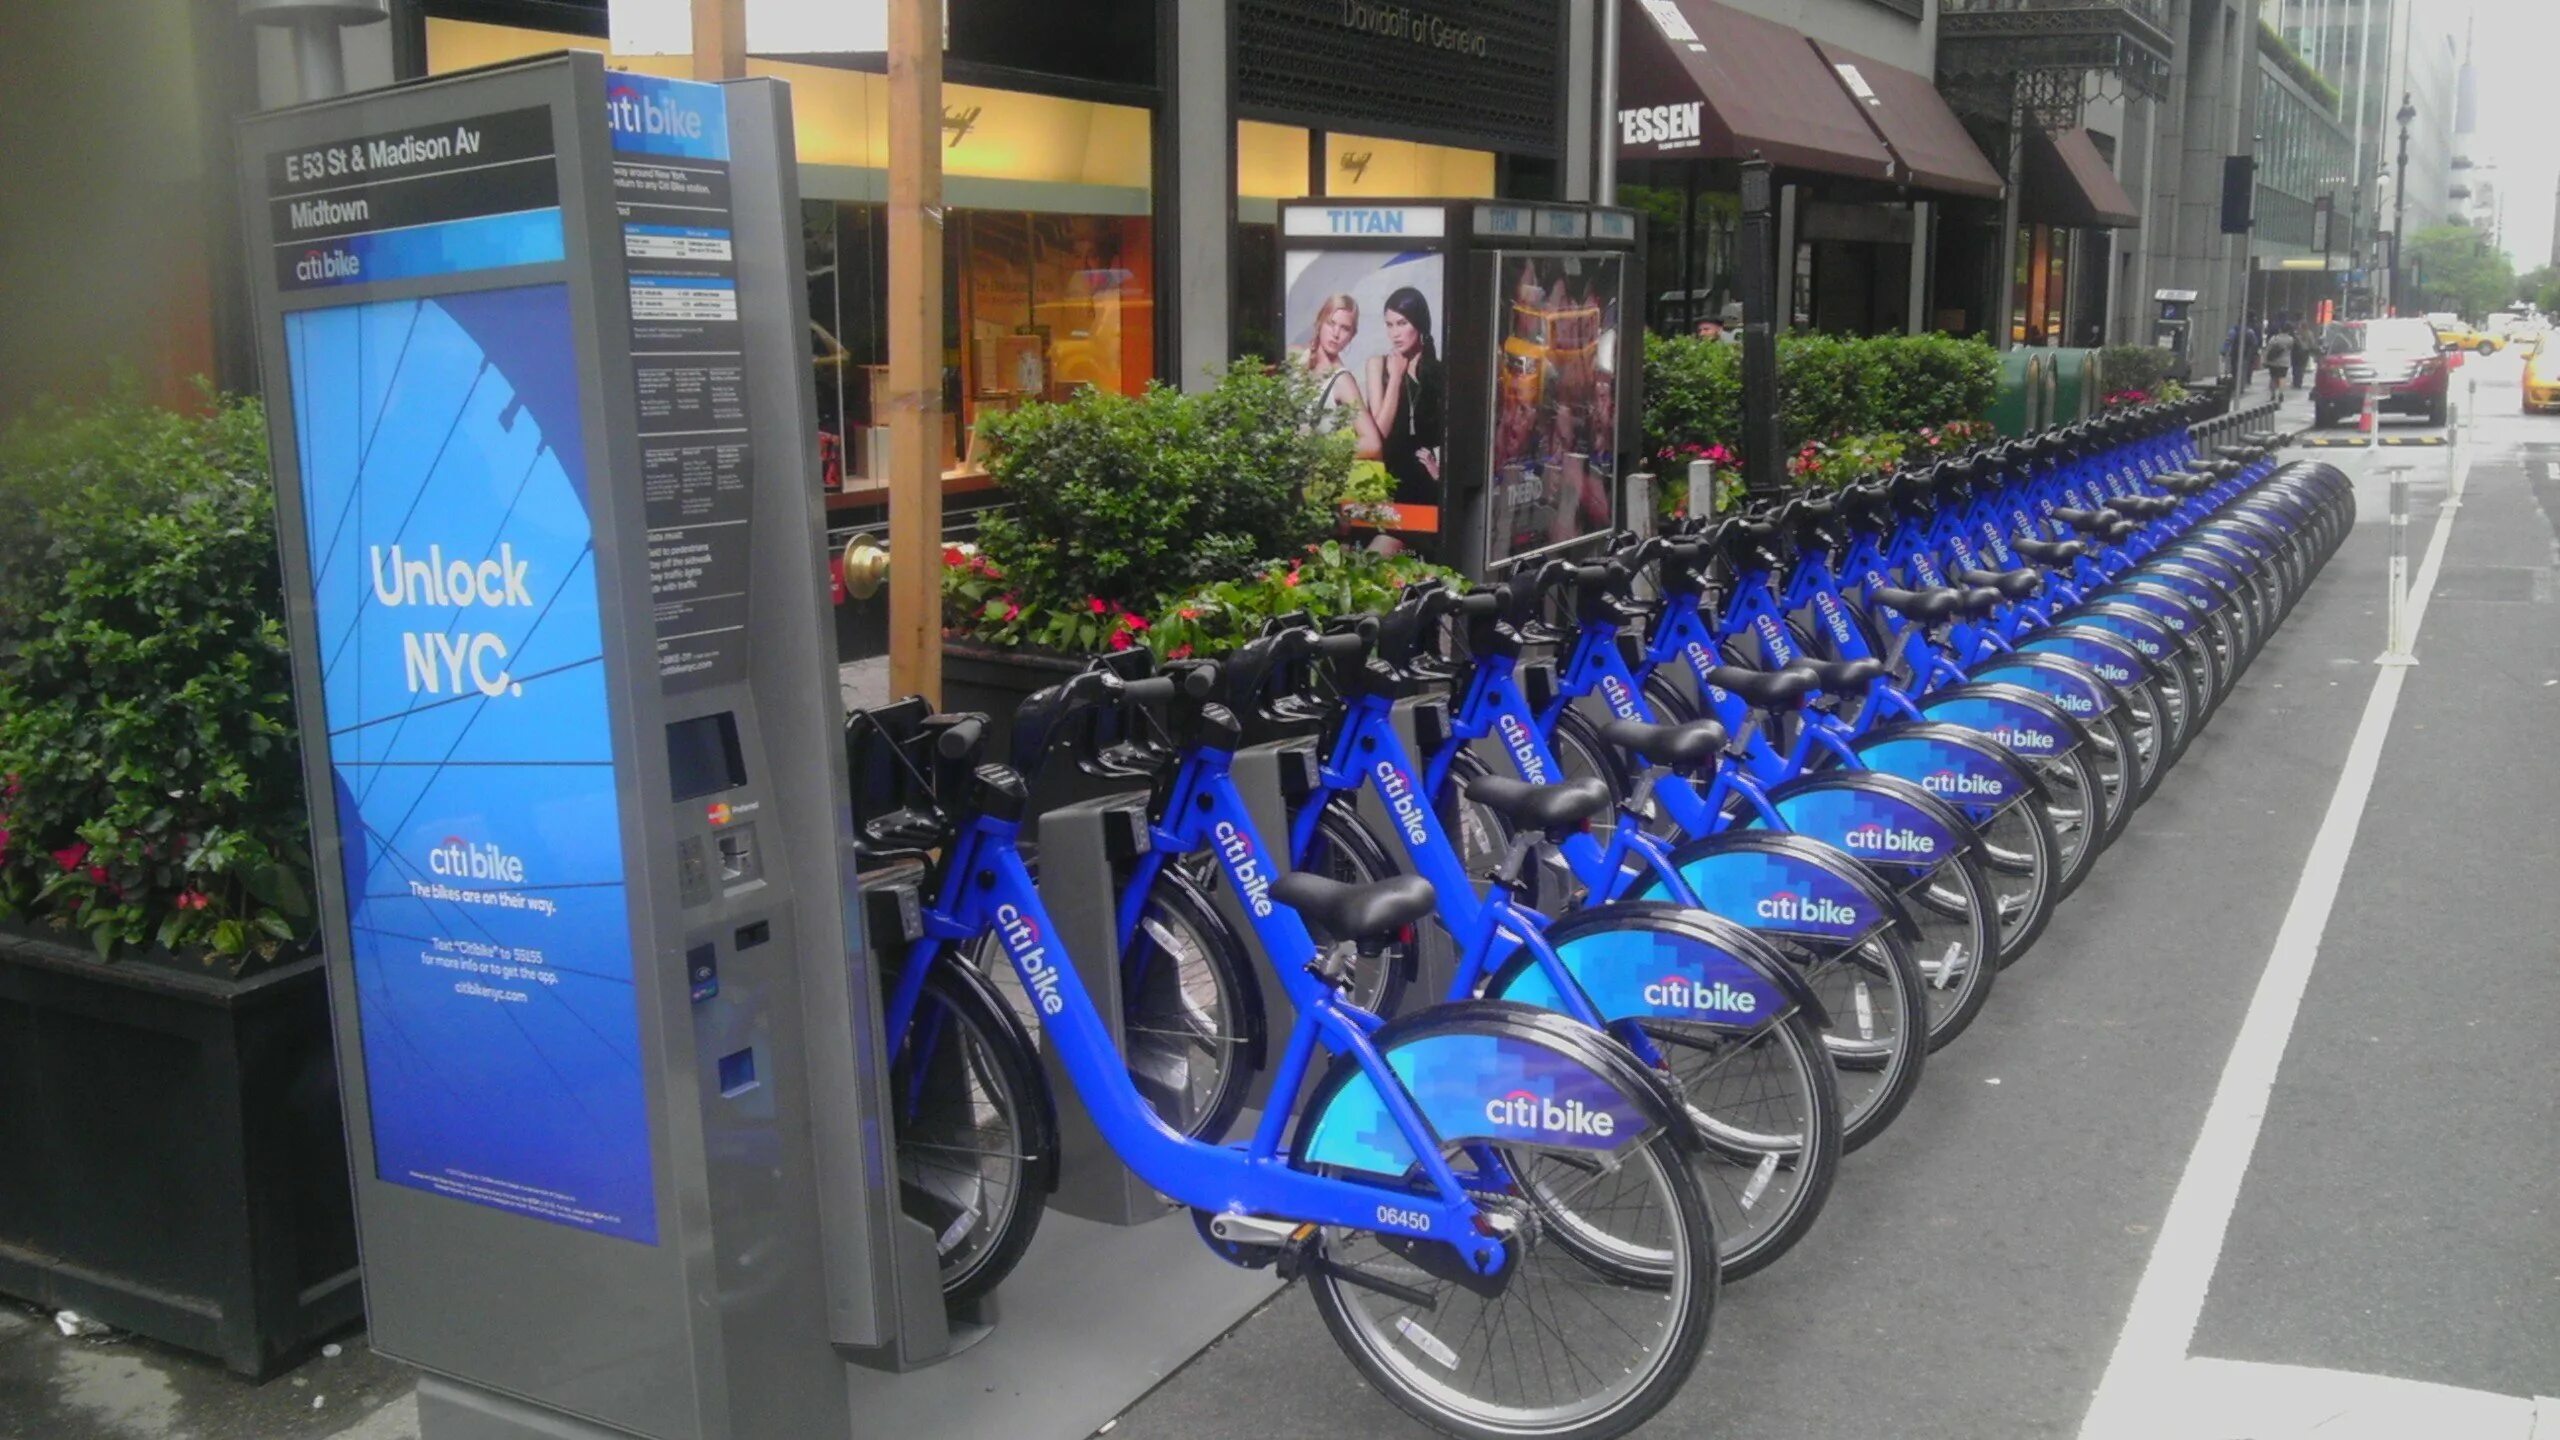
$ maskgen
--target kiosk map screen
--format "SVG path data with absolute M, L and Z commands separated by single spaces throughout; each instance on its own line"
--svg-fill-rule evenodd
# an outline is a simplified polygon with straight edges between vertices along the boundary
M 651 1245 L 658 1229 L 594 551 L 569 291 L 547 284 L 291 312 L 284 321 L 325 710 L 325 748 L 335 797 L 377 1172 L 383 1181 Z M 466 250 L 446 261 L 451 270 L 475 269 Z

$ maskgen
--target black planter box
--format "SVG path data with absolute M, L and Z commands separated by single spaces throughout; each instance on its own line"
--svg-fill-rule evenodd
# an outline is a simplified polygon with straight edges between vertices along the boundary
M 1015 765 L 1012 742 L 1014 716 L 1022 701 L 1034 692 L 1065 681 L 1086 667 L 1085 661 L 1042 653 L 1014 651 L 959 641 L 946 641 L 943 649 L 944 683 L 942 710 L 953 713 L 982 712 L 988 716 L 986 760 Z M 1145 791 L 1143 782 L 1092 777 L 1083 773 L 1063 751 L 1054 751 L 1039 765 L 1031 787 L 1030 818 L 1025 827 L 1026 837 L 1036 838 L 1038 817 L 1052 810 L 1115 793 Z
M 241 1376 L 263 1380 L 362 1315 L 352 1199 L 332 1054 L 323 960 L 315 956 L 239 980 L 147 960 L 103 963 L 84 949 L 0 929 L 0 1291 L 210 1356 Z

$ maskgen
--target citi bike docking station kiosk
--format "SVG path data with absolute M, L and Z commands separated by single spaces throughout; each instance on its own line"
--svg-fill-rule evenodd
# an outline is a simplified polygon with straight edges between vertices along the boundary
M 714 86 L 608 72 L 595 54 L 568 53 L 253 117 L 240 132 L 246 224 L 279 505 L 280 542 L 372 1346 L 417 1367 L 426 1440 L 826 1440 L 873 1435 L 1084 1434 L 1246 1313 L 1272 1282 L 1219 1264 L 1180 1223 L 1044 1236 L 1018 1274 L 1026 1310 L 1063 1323 L 1014 1327 L 945 1312 L 932 1230 L 901 1211 L 876 952 L 864 944 L 827 592 L 788 87 L 763 78 Z

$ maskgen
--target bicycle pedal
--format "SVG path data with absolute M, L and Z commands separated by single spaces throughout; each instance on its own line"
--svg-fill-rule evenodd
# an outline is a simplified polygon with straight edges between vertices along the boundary
M 1270 1267 L 1286 1259 L 1292 1262 L 1283 1273 L 1285 1278 L 1295 1279 L 1295 1258 L 1303 1253 L 1316 1232 L 1312 1224 L 1192 1209 L 1195 1227 L 1212 1252 L 1238 1268 L 1256 1270 Z

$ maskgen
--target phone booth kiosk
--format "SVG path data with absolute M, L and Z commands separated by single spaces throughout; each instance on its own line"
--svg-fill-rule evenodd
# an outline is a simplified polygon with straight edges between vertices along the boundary
M 1289 363 L 1316 376 L 1327 423 L 1354 431 L 1360 463 L 1385 482 L 1395 503 L 1397 536 L 1433 558 L 1481 577 L 1532 556 L 1579 546 L 1620 524 L 1627 460 L 1641 437 L 1641 266 L 1633 213 L 1601 207 L 1514 201 L 1296 201 L 1281 206 L 1281 292 L 1276 298 Z
M 2192 373 L 2191 340 L 2192 321 L 2191 313 L 2199 293 L 2191 290 L 2163 289 L 2155 292 L 2156 313 L 2152 345 L 2168 352 L 2171 356 L 2167 373 L 2172 378 L 2184 378 Z

